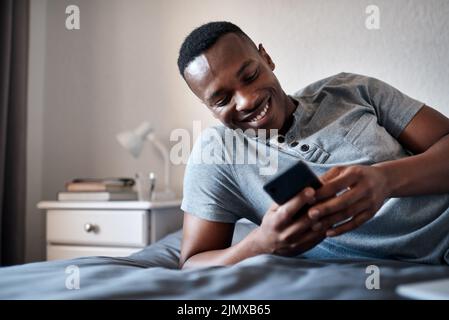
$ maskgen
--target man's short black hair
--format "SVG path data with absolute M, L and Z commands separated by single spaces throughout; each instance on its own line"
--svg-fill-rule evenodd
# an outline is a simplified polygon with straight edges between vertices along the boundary
M 193 30 L 185 39 L 180 48 L 178 60 L 178 66 L 180 74 L 184 77 L 184 71 L 188 64 L 216 43 L 220 37 L 228 33 L 235 33 L 247 39 L 257 48 L 252 40 L 236 25 L 230 22 L 222 21 L 216 22 L 209 22 Z

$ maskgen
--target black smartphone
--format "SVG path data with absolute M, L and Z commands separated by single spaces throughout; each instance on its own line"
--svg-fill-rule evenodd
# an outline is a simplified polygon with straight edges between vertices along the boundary
M 303 190 L 304 188 L 309 187 L 316 189 L 320 188 L 322 184 L 319 179 L 307 165 L 307 164 L 300 160 L 294 165 L 278 173 L 263 186 L 263 188 L 277 204 L 282 205 Z M 311 207 L 307 203 L 298 213 L 296 217 L 306 212 Z

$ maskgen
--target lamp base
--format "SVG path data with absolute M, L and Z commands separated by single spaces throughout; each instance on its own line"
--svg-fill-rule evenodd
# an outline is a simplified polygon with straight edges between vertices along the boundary
M 160 201 L 164 201 L 175 200 L 176 198 L 176 193 L 171 190 L 165 190 L 163 191 L 154 191 L 153 195 L 152 196 L 151 201 L 156 201 L 154 202 Z

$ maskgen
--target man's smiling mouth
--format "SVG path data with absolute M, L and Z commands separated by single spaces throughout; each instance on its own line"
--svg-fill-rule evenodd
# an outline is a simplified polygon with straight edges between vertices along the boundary
M 248 118 L 243 121 L 251 124 L 256 124 L 265 118 L 271 107 L 271 98 L 270 96 L 264 105 L 259 107 L 256 114 L 252 115 Z

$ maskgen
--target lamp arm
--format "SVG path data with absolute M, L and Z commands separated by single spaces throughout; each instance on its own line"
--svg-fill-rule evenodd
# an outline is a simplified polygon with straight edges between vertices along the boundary
M 170 185 L 170 171 L 169 152 L 167 148 L 159 141 L 154 133 L 151 133 L 146 136 L 146 139 L 153 143 L 156 148 L 158 149 L 162 156 L 164 160 L 165 182 L 165 190 L 167 191 L 171 190 Z

